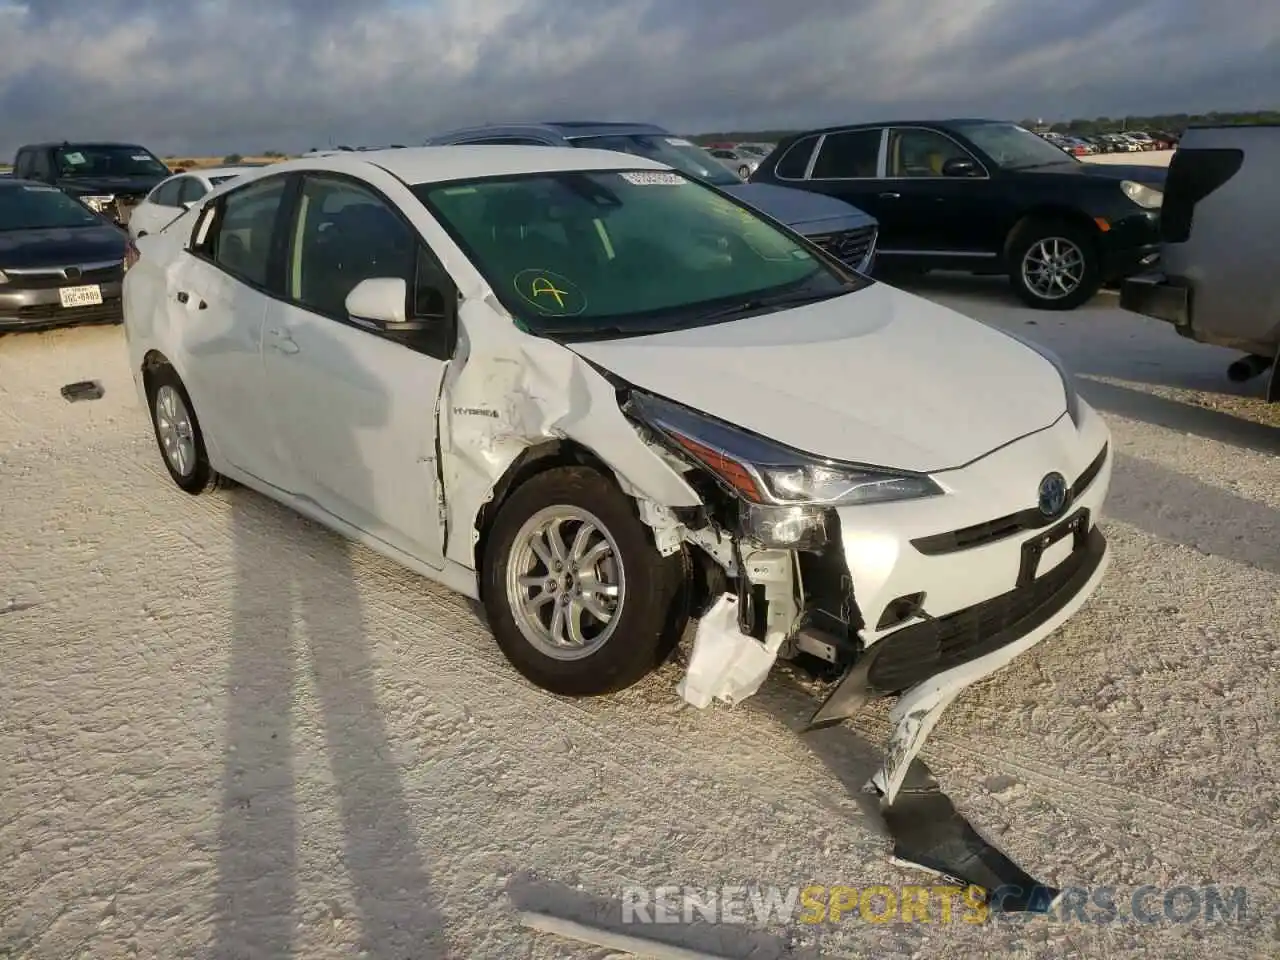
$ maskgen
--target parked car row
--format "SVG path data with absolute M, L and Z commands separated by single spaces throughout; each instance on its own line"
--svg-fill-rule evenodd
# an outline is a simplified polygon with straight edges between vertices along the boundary
M 1160 132 L 1149 133 L 1140 131 L 1083 135 L 1045 132 L 1039 135 L 1072 156 L 1082 156 L 1107 153 L 1120 153 L 1175 149 L 1179 140 L 1176 135 Z
M 118 322 L 122 319 L 121 282 L 128 238 L 159 230 L 218 186 L 251 169 L 250 165 L 189 171 L 171 169 L 147 148 L 131 143 L 62 141 L 21 146 L 16 153 L 12 172 L 0 184 L 0 329 L 28 329 L 72 323 Z

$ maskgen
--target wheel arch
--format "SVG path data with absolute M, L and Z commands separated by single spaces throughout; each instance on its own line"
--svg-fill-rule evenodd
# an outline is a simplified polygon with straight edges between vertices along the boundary
M 161 351 L 154 349 L 149 349 L 143 356 L 141 364 L 141 372 L 144 386 L 149 394 L 157 370 L 166 367 L 173 369 L 174 365 Z
M 536 475 L 556 467 L 567 466 L 588 466 L 613 479 L 616 475 L 603 460 L 582 444 L 568 438 L 548 440 L 527 448 L 516 457 L 491 489 L 490 497 L 481 507 L 476 517 L 474 528 L 476 537 L 473 549 L 474 569 L 479 573 L 483 568 L 484 557 L 493 523 L 502 506 L 514 490 Z M 478 582 L 482 589 L 484 579 L 480 575 Z
M 1021 215 L 1009 230 L 1004 241 L 1003 256 L 1007 265 L 1012 268 L 1012 252 L 1017 239 L 1023 231 L 1032 224 L 1044 222 L 1064 222 L 1084 230 L 1092 238 L 1096 253 L 1097 238 L 1100 231 L 1096 222 L 1081 210 L 1068 204 L 1054 203 L 1043 203 L 1030 208 Z

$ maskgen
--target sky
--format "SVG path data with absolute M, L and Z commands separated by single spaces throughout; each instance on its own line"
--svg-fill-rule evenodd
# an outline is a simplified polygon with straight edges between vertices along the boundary
M 799 129 L 831 123 L 964 116 L 1047 119 L 1280 107 L 1280 2 L 1269 0 L 596 0 L 0 0 L 0 158 L 8 159 L 19 144 L 48 139 L 119 139 L 143 144 L 162 156 L 294 151 L 337 144 L 419 144 L 425 136 L 459 126 L 514 120 L 618 120 L 656 122 L 682 134 L 721 130 Z

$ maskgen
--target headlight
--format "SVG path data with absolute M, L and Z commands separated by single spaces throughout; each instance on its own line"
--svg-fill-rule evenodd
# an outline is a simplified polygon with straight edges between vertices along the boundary
M 1060 377 L 1064 389 L 1067 413 L 1075 426 L 1080 427 L 1080 417 L 1079 398 L 1073 375 L 1066 365 L 1056 353 L 1044 346 L 1009 330 L 1001 328 L 1001 332 L 1023 344 L 1040 355 L 1055 367 Z
M 628 412 L 663 436 L 675 450 L 702 466 L 743 502 L 740 519 L 743 532 L 768 546 L 811 550 L 825 542 L 826 515 L 830 508 L 907 500 L 940 495 L 944 492 L 928 475 L 871 466 L 825 461 L 664 400 L 636 392 L 629 401 Z
M 1164 193 L 1160 190 L 1131 180 L 1122 180 L 1120 185 L 1125 194 L 1136 204 L 1146 209 L 1161 209 Z
M 115 199 L 114 195 L 85 195 L 79 197 L 80 201 L 99 213 L 103 212 L 114 203 Z

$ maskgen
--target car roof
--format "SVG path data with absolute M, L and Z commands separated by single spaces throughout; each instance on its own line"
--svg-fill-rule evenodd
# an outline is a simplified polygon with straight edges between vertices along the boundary
M 647 123 L 604 121 L 535 121 L 486 124 L 447 131 L 433 136 L 429 140 L 435 141 L 491 133 L 539 132 L 567 139 L 601 136 L 650 135 L 671 136 L 671 132 L 662 127 Z
M 610 151 L 564 147 L 475 145 L 412 147 L 362 152 L 348 152 L 322 157 L 305 157 L 272 166 L 271 170 L 331 169 L 337 171 L 356 171 L 365 166 L 381 168 L 409 184 L 433 183 L 498 176 L 513 176 L 546 172 L 633 169 L 666 170 L 668 166 L 649 159 Z
M 1005 124 L 1013 121 L 984 118 L 951 118 L 949 119 L 926 119 L 884 120 L 848 123 L 801 131 L 791 135 L 791 139 L 798 139 L 803 137 L 836 133 L 854 129 L 892 127 L 933 127 L 945 129 L 955 125 L 990 124 Z
M 228 165 L 228 166 L 188 169 L 182 173 L 174 176 L 194 176 L 206 178 L 221 176 L 238 176 L 250 171 L 256 171 L 267 165 Z
M 40 149 L 78 147 L 84 148 L 103 147 L 123 147 L 129 149 L 138 149 L 143 150 L 147 149 L 140 144 L 124 141 L 106 141 L 71 140 L 67 141 L 46 142 L 23 145 L 20 149 Z

